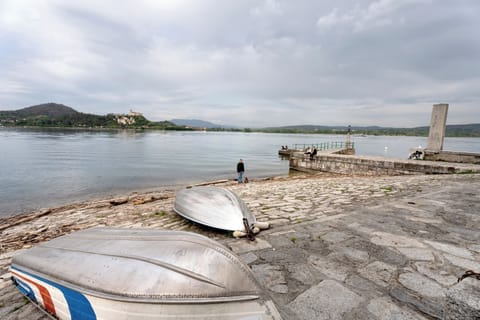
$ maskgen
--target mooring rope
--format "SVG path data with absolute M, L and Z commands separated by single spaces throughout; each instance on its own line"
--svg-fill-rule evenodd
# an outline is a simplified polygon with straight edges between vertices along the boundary
M 254 241 L 255 239 L 255 235 L 246 218 L 243 218 L 243 223 L 245 228 L 246 234 L 247 232 L 247 237 L 250 241 Z
M 468 270 L 460 277 L 459 277 L 457 282 L 459 282 L 466 278 L 470 277 L 474 278 L 478 280 L 480 280 L 480 273 L 477 273 L 472 270 Z

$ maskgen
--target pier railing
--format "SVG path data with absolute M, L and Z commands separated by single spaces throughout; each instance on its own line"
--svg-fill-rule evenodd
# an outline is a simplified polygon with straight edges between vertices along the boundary
M 352 142 L 348 143 L 344 142 L 334 141 L 332 142 L 324 142 L 312 144 L 294 144 L 293 147 L 294 150 L 304 150 L 310 147 L 311 148 L 316 148 L 318 151 L 336 149 L 354 149 L 354 143 Z

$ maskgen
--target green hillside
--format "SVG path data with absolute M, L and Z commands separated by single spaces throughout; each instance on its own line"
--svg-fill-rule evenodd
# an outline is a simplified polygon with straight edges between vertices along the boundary
M 351 134 L 380 135 L 423 136 L 428 136 L 429 130 L 428 126 L 408 128 L 395 128 L 389 127 L 369 126 L 365 127 L 351 126 Z M 295 126 L 273 127 L 258 130 L 263 132 L 280 133 L 308 133 L 331 134 L 345 134 L 348 128 L 345 126 L 327 126 L 305 125 L 299 125 Z M 446 136 L 451 137 L 480 137 L 480 124 L 465 124 L 463 125 L 447 125 L 446 130 Z
M 51 103 L 46 103 L 25 108 L 13 111 L 0 111 L 0 125 L 4 126 L 39 127 L 54 127 L 77 128 L 146 128 L 172 130 L 185 130 L 185 127 L 179 126 L 167 121 L 157 122 L 151 122 L 141 115 L 122 115 L 116 114 L 98 115 L 79 112 L 70 107 L 61 104 Z
M 55 103 L 46 103 L 12 111 L 0 111 L 0 126 L 11 127 L 46 127 L 69 128 L 119 128 L 175 130 L 193 130 L 190 124 L 188 127 L 180 122 L 176 124 L 169 121 L 153 122 L 146 119 L 143 115 L 134 113 L 128 114 L 116 114 L 98 115 L 79 112 L 70 107 Z M 344 134 L 348 131 L 346 126 L 301 125 L 263 128 L 233 128 L 219 127 L 211 128 L 205 125 L 206 122 L 202 122 L 202 127 L 209 131 L 265 132 L 270 133 L 305 133 L 328 134 Z M 427 136 L 429 131 L 429 126 L 409 128 L 399 128 L 372 126 L 351 126 L 351 134 L 378 135 Z M 447 125 L 446 136 L 451 137 L 480 137 L 480 124 Z

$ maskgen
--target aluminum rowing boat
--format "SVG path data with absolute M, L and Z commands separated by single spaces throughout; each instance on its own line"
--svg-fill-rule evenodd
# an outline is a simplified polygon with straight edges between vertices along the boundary
M 189 232 L 134 229 L 92 228 L 54 239 L 24 251 L 13 257 L 11 268 L 12 279 L 22 293 L 54 317 L 60 319 L 190 319 L 279 319 L 278 314 L 272 302 L 265 298 L 250 269 L 231 252 L 217 242 L 203 236 Z
M 245 230 L 244 219 L 246 219 L 251 228 L 256 222 L 255 216 L 250 212 L 244 202 L 233 192 L 225 188 L 215 187 L 203 186 L 180 190 L 176 195 L 174 206 L 174 211 L 184 217 L 200 224 L 219 229 L 233 231 L 241 231 Z

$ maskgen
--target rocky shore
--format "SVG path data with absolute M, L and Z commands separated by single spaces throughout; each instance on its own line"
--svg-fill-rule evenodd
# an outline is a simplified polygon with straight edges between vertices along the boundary
M 259 221 L 270 221 L 271 229 L 260 233 L 255 242 L 233 238 L 231 233 L 212 230 L 187 221 L 173 212 L 175 190 L 162 190 L 146 193 L 134 193 L 123 197 L 93 201 L 44 210 L 26 215 L 0 219 L 0 319 L 42 319 L 46 317 L 31 304 L 26 302 L 9 281 L 8 267 L 14 254 L 37 243 L 78 230 L 98 226 L 155 228 L 196 232 L 219 241 L 236 253 L 251 267 L 260 283 L 272 298 L 284 319 L 456 319 L 460 308 L 465 319 L 479 317 L 479 304 L 480 280 L 470 277 L 457 284 L 457 279 L 468 270 L 480 271 L 480 175 L 423 175 L 384 177 L 293 176 L 254 181 L 241 186 L 231 181 L 216 181 L 217 185 L 231 189 L 241 197 Z

